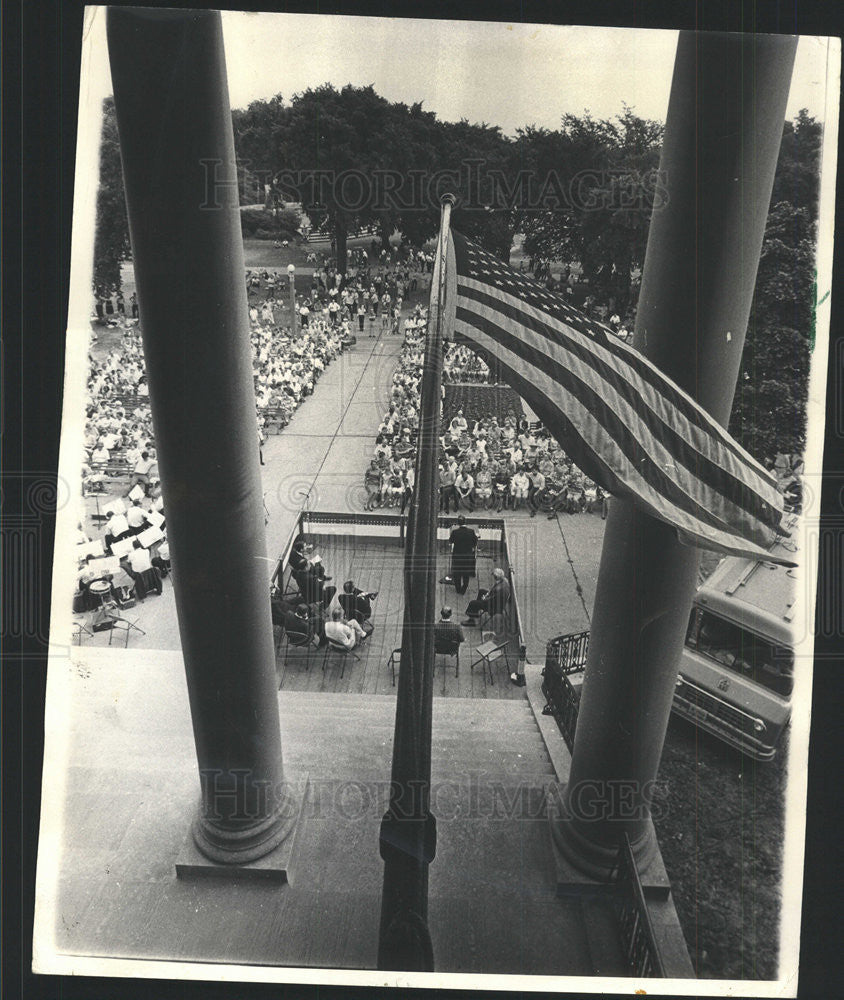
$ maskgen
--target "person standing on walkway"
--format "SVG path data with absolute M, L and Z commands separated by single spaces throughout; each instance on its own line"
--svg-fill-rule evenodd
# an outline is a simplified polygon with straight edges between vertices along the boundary
M 439 466 L 440 486 L 440 509 L 448 515 L 451 503 L 453 499 L 455 514 L 459 508 L 457 493 L 455 488 L 455 484 L 457 472 L 455 463 L 448 462 Z
M 478 543 L 478 537 L 475 531 L 467 526 L 465 516 L 461 514 L 458 518 L 458 526 L 450 533 L 449 542 L 452 547 L 452 557 L 451 574 L 457 594 L 465 594 L 470 580 L 476 573 L 476 551 Z
M 415 480 L 415 470 L 409 465 L 403 472 L 403 490 L 401 500 L 400 513 L 404 514 L 406 508 L 412 497 Z

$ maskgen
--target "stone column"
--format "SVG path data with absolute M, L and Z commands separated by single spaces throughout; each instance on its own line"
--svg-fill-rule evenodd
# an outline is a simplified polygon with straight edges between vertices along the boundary
M 174 585 L 200 777 L 201 804 L 192 829 L 196 845 L 207 858 L 228 865 L 246 864 L 269 853 L 287 838 L 295 823 L 293 800 L 284 783 L 268 581 L 249 328 L 231 116 L 219 12 L 112 7 L 108 11 L 108 39 L 136 281 L 143 322 L 143 340 L 174 578 Z
M 787 36 L 682 32 L 679 40 L 636 324 L 634 345 L 726 426 L 737 381 L 783 127 L 797 38 Z M 646 867 L 657 852 L 650 811 L 697 574 L 699 551 L 679 544 L 672 529 L 615 498 L 608 515 L 570 777 L 559 817 L 551 824 L 555 842 L 569 864 L 593 878 L 607 878 L 615 862 L 619 832 L 626 829 L 641 867 Z

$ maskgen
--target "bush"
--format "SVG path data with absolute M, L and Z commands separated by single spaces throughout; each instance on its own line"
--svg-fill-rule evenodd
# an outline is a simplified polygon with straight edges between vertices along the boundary
M 245 237 L 294 240 L 298 237 L 298 228 L 300 224 L 300 216 L 297 210 L 290 208 L 281 209 L 275 218 L 271 211 L 260 208 L 251 208 L 240 211 L 242 232 Z

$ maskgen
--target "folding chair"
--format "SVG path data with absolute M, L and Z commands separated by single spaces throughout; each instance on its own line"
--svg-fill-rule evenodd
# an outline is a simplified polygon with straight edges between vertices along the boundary
M 120 616 L 112 618 L 112 626 L 109 632 L 109 641 L 108 645 L 111 646 L 113 637 L 115 631 L 123 630 L 125 634 L 124 648 L 128 648 L 128 640 L 130 631 L 134 629 L 142 635 L 147 634 L 136 623 Z
M 75 639 L 78 645 L 82 646 L 82 637 L 83 633 L 93 637 L 93 632 L 89 629 L 81 617 L 74 618 L 72 629 L 72 641 Z
M 491 639 L 478 646 L 476 650 L 478 656 L 470 665 L 471 672 L 477 663 L 483 663 L 485 672 L 489 673 L 489 683 L 493 685 L 494 681 L 492 669 L 492 662 L 498 660 L 503 655 L 507 664 L 508 674 L 510 670 L 509 658 L 507 652 L 508 638 L 501 642 Z
M 435 658 L 439 655 L 455 658 L 455 677 L 459 676 L 459 655 L 461 643 L 457 641 L 449 642 L 438 642 L 435 636 L 434 652 Z M 445 676 L 445 665 L 444 663 L 443 678 L 443 694 L 446 689 Z
M 312 637 L 305 633 L 292 632 L 284 630 L 282 639 L 286 639 L 287 645 L 287 649 L 285 653 L 285 664 L 286 666 L 287 656 L 290 646 L 306 649 L 306 671 L 309 671 L 310 665 L 310 658 L 313 641 Z
M 326 664 L 329 654 L 334 652 L 341 656 L 341 660 L 342 664 L 340 678 L 342 679 L 344 675 L 346 661 L 350 656 L 356 660 L 361 659 L 353 650 L 341 644 L 328 639 L 323 660 L 323 672 L 325 672 Z

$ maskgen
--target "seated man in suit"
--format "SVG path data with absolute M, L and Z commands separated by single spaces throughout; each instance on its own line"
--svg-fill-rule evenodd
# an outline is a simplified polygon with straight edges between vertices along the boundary
M 497 567 L 493 571 L 493 585 L 489 591 L 480 590 L 477 598 L 469 602 L 466 611 L 467 619 L 460 624 L 466 626 L 476 626 L 481 613 L 486 612 L 491 616 L 504 612 L 510 599 L 510 586 L 502 569 Z
M 466 640 L 462 626 L 452 620 L 452 608 L 443 606 L 440 613 L 440 621 L 434 625 L 434 632 L 435 652 L 451 652 Z
M 313 547 L 306 544 L 304 538 L 300 536 L 294 543 L 288 562 L 294 579 L 298 587 L 304 602 L 309 605 L 318 604 L 327 607 L 336 592 L 336 588 L 332 586 L 326 588 L 325 583 L 333 578 L 326 575 L 324 566 L 321 561 L 313 561 L 307 554 Z
M 331 621 L 327 622 L 324 627 L 325 634 L 327 639 L 350 650 L 354 649 L 357 643 L 366 639 L 366 633 L 359 623 L 354 619 L 344 622 L 342 609 L 336 608 L 332 612 Z
M 355 587 L 353 580 L 347 580 L 343 586 L 343 591 L 338 597 L 345 617 L 347 621 L 356 620 L 370 635 L 374 627 L 370 621 L 373 612 L 372 603 L 378 596 L 378 592 L 370 592 L 366 593 Z
M 296 608 L 286 611 L 284 615 L 284 626 L 288 635 L 305 635 L 312 642 L 317 638 L 319 647 L 325 645 L 326 641 L 323 621 L 321 615 L 308 608 L 306 604 L 298 604 Z

